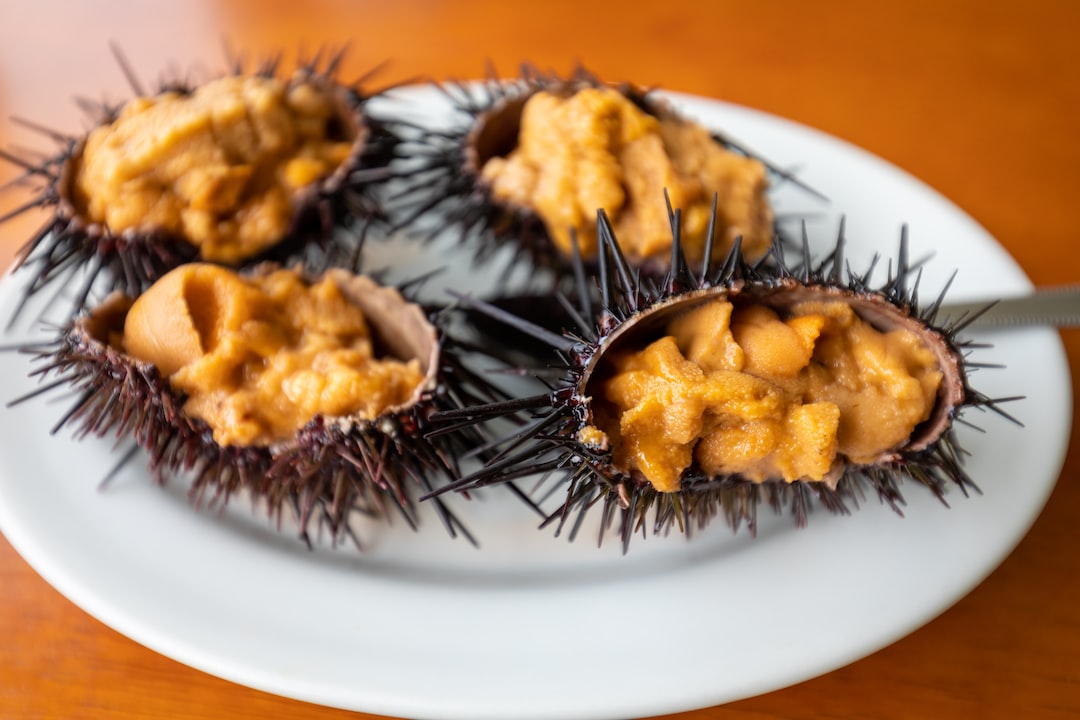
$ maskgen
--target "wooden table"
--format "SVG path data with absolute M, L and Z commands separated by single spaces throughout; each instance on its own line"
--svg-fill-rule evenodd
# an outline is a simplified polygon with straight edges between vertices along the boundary
M 524 59 L 565 72 L 581 59 L 599 75 L 721 98 L 795 119 L 860 145 L 907 170 L 947 195 L 999 239 L 1038 285 L 1080 281 L 1077 191 L 1080 183 L 1080 5 L 1056 0 L 957 0 L 870 4 L 859 2 L 574 3 L 558 0 L 529 6 L 490 1 L 446 2 L 203 0 L 172 4 L 114 0 L 108 3 L 43 0 L 0 7 L 0 147 L 29 143 L 35 136 L 6 122 L 9 114 L 43 120 L 71 132 L 80 127 L 72 95 L 124 97 L 125 85 L 107 46 L 115 40 L 146 79 L 173 63 L 219 65 L 222 37 L 253 55 L 351 41 L 346 77 L 390 60 L 382 79 L 476 77 L 488 59 L 509 73 Z M 1076 429 L 1059 486 L 1028 536 L 991 577 L 937 620 L 869 658 L 800 685 L 720 707 L 684 713 L 672 718 L 1062 718 L 1080 716 L 1080 449 Z M 5 542 L 0 544 L 0 714 L 5 718 L 361 718 L 370 716 L 317 707 L 236 686 L 161 657 L 98 623 L 46 585 Z M 29 219 L 0 227 L 0 266 L 5 266 L 34 223 Z M 1072 367 L 1080 367 L 1080 333 L 1063 332 Z M 8 193 L 0 201 L 9 208 L 17 200 Z

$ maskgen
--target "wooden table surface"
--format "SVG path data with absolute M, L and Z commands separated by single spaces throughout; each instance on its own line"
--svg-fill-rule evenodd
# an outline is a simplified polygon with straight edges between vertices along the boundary
M 601 76 L 721 98 L 791 118 L 858 144 L 917 176 L 951 199 L 997 237 L 1038 285 L 1080 281 L 1080 42 L 1080 4 L 1051 0 L 958 0 L 888 3 L 725 2 L 545 3 L 334 0 L 292 1 L 89 2 L 5 2 L 0 11 L 0 148 L 32 144 L 37 137 L 6 121 L 13 114 L 73 132 L 82 128 L 73 95 L 124 97 L 125 86 L 107 45 L 115 40 L 146 79 L 171 66 L 220 65 L 222 38 L 255 56 L 348 41 L 347 78 L 389 60 L 381 79 L 476 77 L 488 59 L 508 73 L 524 60 L 565 72 L 579 59 Z M 1018 548 L 983 584 L 930 624 L 868 658 L 799 685 L 727 705 L 669 716 L 683 720 L 722 718 L 1065 718 L 1080 714 L 1080 448 L 1075 427 L 1063 474 L 1045 510 Z M 153 653 L 92 619 L 42 581 L 4 541 L 0 545 L 0 718 L 231 718 L 369 718 L 374 716 L 317 707 L 230 684 Z M 0 227 L 0 266 L 6 266 L 35 222 L 30 219 Z M 1080 368 L 1080 331 L 1063 332 L 1071 366 Z M 13 170 L 0 165 L 0 183 Z M 7 192 L 0 208 L 18 200 Z

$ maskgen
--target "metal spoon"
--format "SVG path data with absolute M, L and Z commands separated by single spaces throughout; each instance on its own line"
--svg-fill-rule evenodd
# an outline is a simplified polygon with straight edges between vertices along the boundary
M 1080 327 L 1080 285 L 1041 287 L 1026 295 L 996 300 L 986 300 L 954 303 L 946 302 L 939 310 L 937 317 L 957 319 L 965 315 L 980 313 L 967 327 L 981 329 L 1032 326 Z

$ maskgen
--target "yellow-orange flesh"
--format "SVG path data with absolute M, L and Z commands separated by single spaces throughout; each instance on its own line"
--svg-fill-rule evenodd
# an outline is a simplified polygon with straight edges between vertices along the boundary
M 858 317 L 848 304 L 836 301 L 800 303 L 782 317 L 764 305 L 737 305 L 718 299 L 675 318 L 666 329 L 666 334 L 641 349 L 614 350 L 609 373 L 591 391 L 596 430 L 582 435 L 599 448 L 610 443 L 616 468 L 641 475 L 661 492 L 678 491 L 683 472 L 694 463 L 707 474 L 737 474 L 747 480 L 826 480 L 837 462 L 869 463 L 904 444 L 917 425 L 931 416 L 943 375 L 932 352 L 910 330 L 879 331 Z
M 246 278 L 218 266 L 191 263 L 170 272 L 136 300 L 127 314 L 122 341 L 124 350 L 133 357 L 154 364 L 175 389 L 187 395 L 185 412 L 208 422 L 218 445 L 269 445 L 289 438 L 319 413 L 326 417 L 375 418 L 388 408 L 407 403 L 423 380 L 419 360 L 376 359 L 364 313 L 347 301 L 338 285 L 329 277 L 308 286 L 294 271 L 280 270 L 258 278 Z
M 772 240 L 772 211 L 766 196 L 767 180 L 764 164 L 724 149 L 701 125 L 675 118 L 660 119 L 645 113 L 615 89 L 585 88 L 567 97 L 538 91 L 524 105 L 517 148 L 509 156 L 489 158 L 482 169 L 482 176 L 490 181 L 495 198 L 533 209 L 542 219 L 557 248 L 568 257 L 572 252 L 571 227 L 577 232 L 583 257 L 592 258 L 596 251 L 596 210 L 607 211 L 624 252 L 635 260 L 669 256 L 672 234 L 663 193 L 667 190 L 673 207 L 682 210 L 685 251 L 690 260 L 701 261 L 714 194 L 718 192 L 718 217 L 713 255 L 725 254 L 737 236 L 742 236 L 745 256 L 756 259 L 766 252 Z
M 129 230 L 164 232 L 197 246 L 203 259 L 234 265 L 280 242 L 291 227 L 296 191 L 332 173 L 350 155 L 352 140 L 330 137 L 327 132 L 341 126 L 333 96 L 320 86 L 308 83 L 288 84 L 276 78 L 235 76 L 209 82 L 188 95 L 173 92 L 129 101 L 112 124 L 98 127 L 89 134 L 79 160 L 73 188 L 77 207 L 88 220 L 106 225 L 114 234 Z

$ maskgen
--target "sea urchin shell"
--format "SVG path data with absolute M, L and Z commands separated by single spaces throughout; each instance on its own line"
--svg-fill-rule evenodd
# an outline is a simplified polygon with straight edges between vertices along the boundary
M 563 302 L 577 327 L 560 333 L 517 318 L 485 302 L 462 296 L 461 302 L 475 312 L 487 314 L 551 346 L 560 376 L 549 391 L 532 397 L 440 413 L 436 421 L 481 423 L 507 416 L 519 417 L 519 425 L 500 443 L 501 452 L 480 469 L 454 483 L 455 489 L 468 490 L 529 476 L 549 477 L 565 490 L 565 498 L 544 524 L 555 524 L 559 531 L 569 522 L 572 539 L 591 508 L 602 512 L 601 534 L 618 518 L 624 551 L 636 531 L 662 533 L 676 526 L 688 532 L 722 515 L 734 530 L 744 524 L 755 531 L 759 504 L 766 503 L 778 511 L 789 508 L 799 526 L 805 523 L 815 497 L 829 512 L 846 513 L 870 490 L 898 512 L 903 500 L 899 486 L 906 477 L 924 486 L 943 500 L 949 485 L 966 492 L 976 487 L 963 468 L 954 425 L 966 408 L 979 405 L 1007 416 L 997 405 L 1011 398 L 991 399 L 971 388 L 967 379 L 969 343 L 957 337 L 972 317 L 948 318 L 939 326 L 937 316 L 944 294 L 924 307 L 918 306 L 917 275 L 908 262 L 906 232 L 902 235 L 899 258 L 883 285 L 871 284 L 872 265 L 865 274 L 853 273 L 844 262 L 843 226 L 835 248 L 824 261 L 814 264 L 804 230 L 802 254 L 795 263 L 786 262 L 781 244 L 774 245 L 774 263 L 747 263 L 736 247 L 724 261 L 693 271 L 681 256 L 678 212 L 674 213 L 672 269 L 659 284 L 637 275 L 624 257 L 603 211 L 598 219 L 601 247 L 598 280 L 602 303 L 594 307 L 588 288 L 579 288 L 579 308 Z M 931 405 L 905 437 L 864 457 L 847 457 L 833 447 L 813 473 L 799 469 L 781 474 L 777 465 L 750 465 L 729 469 L 732 448 L 740 452 L 757 440 L 743 427 L 739 446 L 720 443 L 719 469 L 710 468 L 692 437 L 679 465 L 668 483 L 655 482 L 641 464 L 630 462 L 616 435 L 630 422 L 628 414 L 604 421 L 604 382 L 610 380 L 618 358 L 664 340 L 674 322 L 719 299 L 734 307 L 784 318 L 793 307 L 808 304 L 824 317 L 840 308 L 882 334 L 899 328 L 918 340 L 920 357 L 929 357 Z M 676 392 L 644 399 L 658 406 L 656 420 L 640 438 L 620 441 L 622 445 L 655 444 L 666 423 L 679 423 L 687 406 Z M 816 417 L 800 426 L 810 438 L 810 458 L 827 443 Z M 687 342 L 712 343 L 725 328 L 705 323 Z M 668 377 L 684 372 L 683 357 L 673 350 L 676 360 L 663 359 L 657 372 Z M 732 401 L 757 413 L 763 401 L 755 390 Z M 707 408 L 688 422 L 699 427 L 728 409 Z M 822 377 L 834 372 L 807 352 L 800 366 L 819 364 Z M 764 365 L 776 362 L 774 346 L 766 343 Z M 737 352 L 741 367 L 744 350 L 730 343 L 716 352 Z M 799 337 L 781 320 L 777 332 Z M 770 459 L 783 454 L 784 448 L 772 443 Z M 632 357 L 627 367 L 636 372 L 641 363 Z M 660 453 L 661 466 L 673 456 Z M 685 370 L 699 378 L 701 369 Z
M 743 236 L 744 255 L 753 260 L 767 253 L 775 229 L 772 209 L 766 194 L 769 179 L 798 181 L 789 173 L 756 157 L 727 137 L 696 125 L 658 95 L 629 83 L 606 84 L 581 67 L 566 78 L 525 66 L 519 80 L 501 81 L 492 77 L 484 84 L 439 86 L 467 122 L 451 130 L 429 130 L 411 152 L 417 159 L 412 183 L 402 194 L 410 211 L 400 223 L 406 226 L 434 211 L 440 218 L 429 235 L 459 232 L 463 242 L 469 241 L 478 261 L 485 261 L 506 245 L 514 248 L 515 257 L 563 274 L 572 264 L 568 231 L 576 232 L 586 264 L 593 264 L 595 227 L 591 215 L 600 206 L 621 230 L 624 254 L 644 272 L 660 278 L 667 269 L 667 230 L 659 187 L 665 187 L 684 210 L 684 250 L 700 257 L 707 233 L 713 252 L 722 257 L 737 236 Z M 708 227 L 709 207 L 719 195 L 719 212 L 714 210 Z
M 103 296 L 113 289 L 135 295 L 173 267 L 186 262 L 208 260 L 239 267 L 267 260 L 286 263 L 304 261 L 312 273 L 335 265 L 355 268 L 359 247 L 370 223 L 385 217 L 372 188 L 389 177 L 389 165 L 399 141 L 388 122 L 374 117 L 365 109 L 369 96 L 357 85 L 342 84 L 334 78 L 343 54 L 337 52 L 324 63 L 320 55 L 303 64 L 287 79 L 277 79 L 279 61 L 270 61 L 248 75 L 238 60 L 230 74 L 200 85 L 178 80 L 162 82 L 155 93 L 146 94 L 122 58 L 121 63 L 137 97 L 122 105 L 81 101 L 95 128 L 85 136 L 74 137 L 35 126 L 59 145 L 58 153 L 41 161 L 26 160 L 5 152 L 0 157 L 21 167 L 24 175 L 14 186 L 36 185 L 36 196 L 9 214 L 8 218 L 37 207 L 53 208 L 52 217 L 21 249 L 15 267 L 33 275 L 25 290 L 27 297 L 54 283 L 74 294 L 74 311 L 81 309 L 93 289 Z
M 71 426 L 77 436 L 130 438 L 147 452 L 152 473 L 162 481 L 180 473 L 191 477 L 191 496 L 197 504 L 219 507 L 242 490 L 266 505 L 272 518 L 294 513 L 306 541 L 313 526 L 328 531 L 336 542 L 348 536 L 358 542 L 349 518 L 364 516 L 384 517 L 391 510 L 399 510 L 409 524 L 416 524 L 414 495 L 430 491 L 458 476 L 457 458 L 483 441 L 472 429 L 425 438 L 430 414 L 501 397 L 460 363 L 449 340 L 416 304 L 406 301 L 398 291 L 340 269 L 330 269 L 321 279 L 332 281 L 347 303 L 362 310 L 376 354 L 416 365 L 420 382 L 405 398 L 373 415 L 316 415 L 288 437 L 251 443 L 219 443 L 208 421 L 189 412 L 187 394 L 176 387 L 159 367 L 131 356 L 121 339 L 134 301 L 117 292 L 63 329 L 54 341 L 22 349 L 35 355 L 41 388 L 19 401 L 56 389 L 71 390 L 77 398 L 53 430 Z M 170 310 L 185 317 L 203 341 L 213 332 L 200 314 L 231 313 L 214 298 L 196 301 L 187 297 L 188 306 Z M 440 502 L 434 507 L 451 534 L 470 535 L 449 508 Z M 271 276 L 276 268 L 263 264 L 245 275 L 250 278 Z M 162 283 L 199 266 L 188 265 L 163 278 Z M 264 333 L 253 335 L 255 344 L 266 343 Z M 259 367 L 272 361 L 274 356 L 252 362 Z M 320 369 L 328 378 L 333 369 Z

